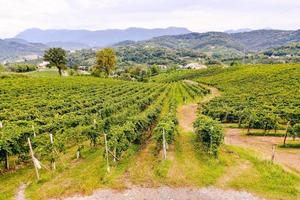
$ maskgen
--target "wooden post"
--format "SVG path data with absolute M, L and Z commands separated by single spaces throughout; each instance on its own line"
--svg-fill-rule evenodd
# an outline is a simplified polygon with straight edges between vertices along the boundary
M 105 135 L 104 133 L 105 144 L 106 156 L 107 168 L 107 172 L 110 173 L 109 161 L 108 152 L 107 136 L 106 133 Z
M 34 155 L 31 143 L 30 138 L 28 138 L 28 143 L 30 150 L 30 154 L 34 165 L 36 174 L 37 180 L 40 180 L 40 178 L 39 174 L 38 169 L 34 161 L 35 157 L 34 159 Z
M 271 158 L 273 164 L 275 157 L 275 149 L 276 145 L 274 144 L 273 143 L 272 150 L 272 157 Z
M 0 128 L 3 128 L 3 124 L 1 120 L 0 123 Z
M 54 159 L 52 160 L 51 161 L 51 168 L 54 170 L 56 170 L 56 164 Z M 52 145 L 52 148 L 54 148 L 54 147 L 53 144 L 54 146 L 53 136 L 50 132 L 50 141 Z
M 116 147 L 114 147 L 114 153 L 113 153 L 114 155 L 113 158 L 114 156 L 113 161 L 116 162 Z
M 163 152 L 164 160 L 168 159 L 167 158 L 166 145 L 165 134 L 165 130 L 163 127 Z
M 9 160 L 9 156 L 8 152 L 6 152 L 6 156 L 5 160 L 6 164 L 6 169 L 9 170 L 10 169 Z
M 33 135 L 34 133 L 34 139 L 36 136 L 36 134 L 34 125 L 32 125 Z
M 76 155 L 77 161 L 80 157 L 80 153 L 79 150 L 77 150 Z

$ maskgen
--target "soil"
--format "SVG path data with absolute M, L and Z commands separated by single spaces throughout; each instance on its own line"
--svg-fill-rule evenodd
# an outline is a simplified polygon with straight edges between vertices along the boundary
M 283 143 L 283 138 L 278 137 L 260 136 L 247 136 L 243 134 L 243 129 L 239 129 L 225 128 L 225 144 L 237 146 L 247 148 L 253 150 L 258 153 L 258 155 L 262 156 L 264 159 L 271 160 L 272 154 L 272 145 L 279 145 Z M 300 149 L 282 149 L 277 146 L 275 153 L 275 158 L 274 162 L 283 166 L 286 170 L 295 172 L 300 174 Z
M 225 191 L 220 189 L 212 188 L 194 189 L 196 188 L 172 188 L 168 187 L 154 188 L 144 188 L 137 187 L 127 190 L 121 192 L 113 190 L 100 190 L 96 192 L 92 195 L 87 197 L 75 196 L 65 200 L 102 200 L 106 199 L 115 200 L 161 200 L 159 199 L 168 200 L 239 200 L 243 199 L 252 200 L 257 200 L 259 199 L 246 192 L 244 192 L 229 190 Z
M 21 184 L 18 189 L 15 195 L 14 199 L 17 200 L 25 200 L 25 191 L 26 185 L 25 184 Z

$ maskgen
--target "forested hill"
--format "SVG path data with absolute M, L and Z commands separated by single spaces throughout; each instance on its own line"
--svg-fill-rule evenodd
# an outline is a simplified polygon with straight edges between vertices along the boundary
M 244 45 L 249 50 L 258 51 L 280 46 L 286 45 L 293 42 L 300 42 L 300 30 L 295 31 L 273 30 L 257 30 L 255 31 L 247 32 L 231 34 L 231 35 L 235 40 Z
M 259 51 L 264 50 L 275 47 L 286 45 L 292 42 L 300 42 L 300 30 L 296 31 L 272 30 L 257 30 L 249 32 L 237 33 L 210 32 L 204 33 L 192 33 L 180 35 L 169 36 L 165 36 L 157 37 L 147 41 L 138 42 L 128 41 L 118 44 L 115 46 L 128 45 L 140 45 L 171 48 L 172 49 L 187 49 L 200 50 L 206 52 L 212 51 L 214 52 L 219 49 L 234 51 L 243 52 L 244 48 L 248 51 Z
M 8 60 L 11 58 L 13 58 L 32 55 L 42 55 L 44 49 L 48 48 L 47 47 L 46 45 L 38 43 L 30 43 L 24 40 L 16 39 L 6 39 L 4 40 L 0 40 L 0 61 L 3 60 Z

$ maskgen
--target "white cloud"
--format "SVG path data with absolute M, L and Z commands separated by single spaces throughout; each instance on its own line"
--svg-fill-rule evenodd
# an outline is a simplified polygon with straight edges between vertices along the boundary
M 45 29 L 54 28 L 77 29 L 95 29 L 137 27 L 157 27 L 180 26 L 187 27 L 195 31 L 222 30 L 234 28 L 262 28 L 267 27 L 287 29 L 296 29 L 300 28 L 300 0 L 202 0 L 99 0 L 0 0 L 0 37 L 10 37 L 25 29 L 33 27 L 37 27 Z

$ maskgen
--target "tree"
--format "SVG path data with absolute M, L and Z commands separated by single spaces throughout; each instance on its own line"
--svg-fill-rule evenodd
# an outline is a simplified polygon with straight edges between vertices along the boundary
M 110 75 L 113 70 L 115 70 L 116 66 L 116 55 L 113 49 L 111 48 L 106 48 L 102 50 L 101 50 L 96 53 L 96 63 L 95 67 L 97 71 L 98 70 L 104 72 L 107 76 Z
M 46 67 L 57 67 L 60 77 L 62 74 L 62 70 L 66 68 L 67 61 L 66 56 L 66 51 L 61 48 L 51 48 L 46 51 L 45 50 L 44 59 L 45 61 L 49 62 L 48 66 Z

